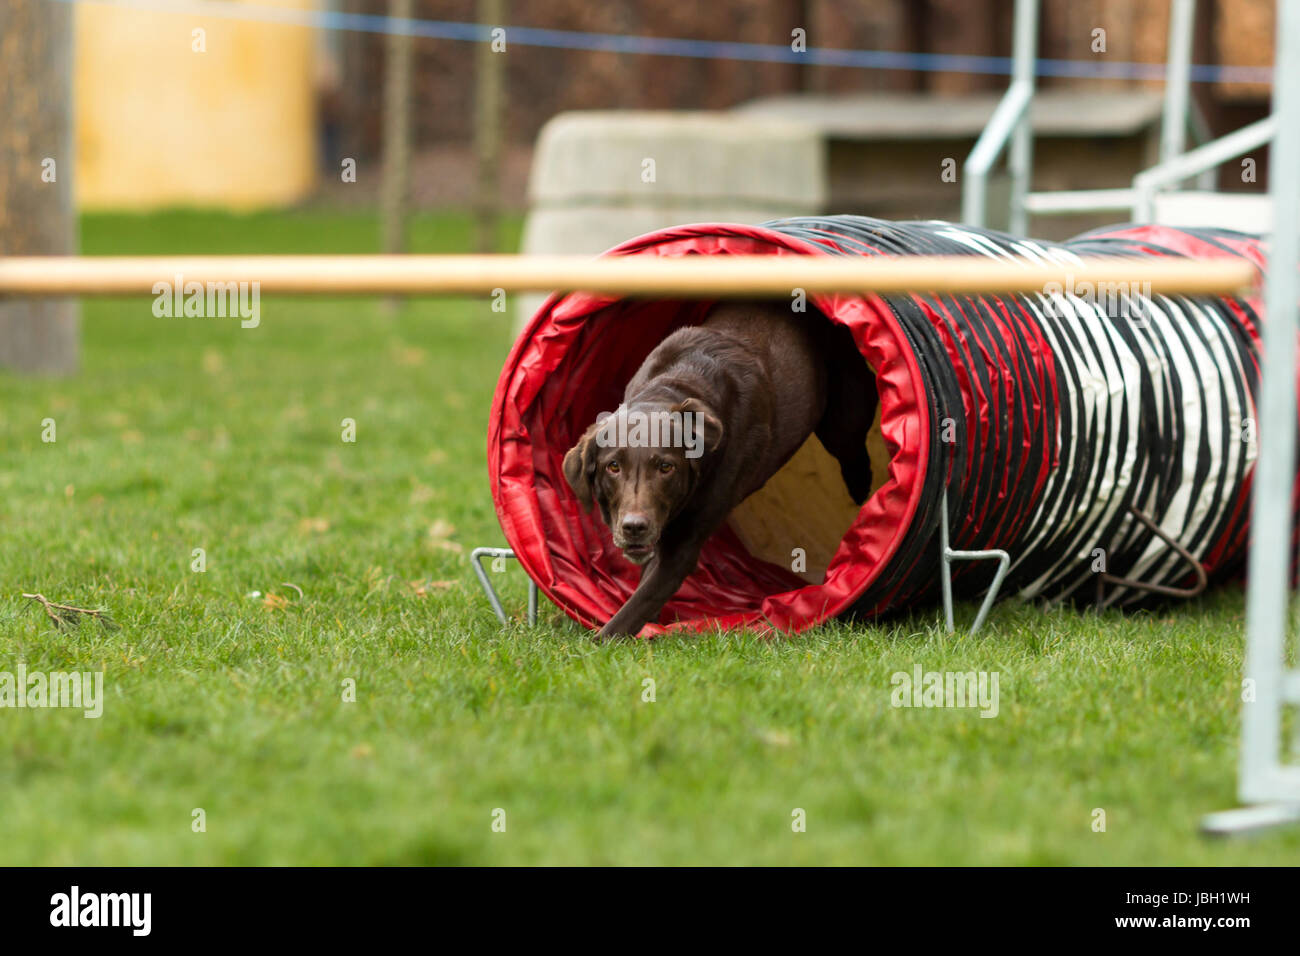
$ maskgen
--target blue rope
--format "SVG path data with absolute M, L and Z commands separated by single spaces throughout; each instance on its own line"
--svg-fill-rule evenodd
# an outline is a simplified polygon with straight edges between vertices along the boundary
M 787 45 L 638 36 L 514 26 L 505 28 L 507 44 L 558 49 L 757 62 L 797 63 L 845 68 L 1002 75 L 1012 74 L 1012 60 L 1008 57 L 818 48 L 797 53 Z M 402 35 L 467 42 L 490 42 L 493 27 L 475 23 L 401 18 L 330 11 L 298 10 L 242 3 L 238 4 L 193 0 L 179 5 L 158 0 L 50 0 L 54 2 L 88 4 L 228 19 L 268 22 L 333 30 Z M 1050 59 L 1036 60 L 1036 75 L 1044 77 L 1163 80 L 1167 68 L 1162 63 Z M 1192 82 L 1272 83 L 1273 68 L 1198 64 L 1191 67 Z

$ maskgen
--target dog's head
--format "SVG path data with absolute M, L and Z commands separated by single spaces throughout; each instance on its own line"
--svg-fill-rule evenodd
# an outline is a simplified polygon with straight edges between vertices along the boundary
M 723 438 L 723 428 L 717 417 L 698 400 L 690 399 L 674 405 L 639 403 L 600 417 L 566 455 L 563 464 L 564 475 L 586 510 L 598 505 L 615 543 L 631 563 L 642 565 L 653 559 L 666 524 L 682 510 L 697 486 L 707 455 L 716 451 Z

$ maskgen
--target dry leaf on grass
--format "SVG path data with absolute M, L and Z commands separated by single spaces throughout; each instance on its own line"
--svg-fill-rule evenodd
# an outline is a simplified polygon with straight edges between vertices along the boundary
M 423 364 L 427 357 L 427 352 L 418 346 L 395 346 L 390 353 L 395 364 L 407 367 L 413 367 Z
M 451 580 L 443 580 L 439 581 L 431 580 L 417 580 L 407 582 L 416 597 L 424 598 L 432 591 L 440 591 L 449 589 L 455 586 L 458 582 Z
M 438 494 L 433 487 L 417 483 L 412 490 L 409 499 L 409 504 L 414 505 L 419 505 L 424 504 L 432 500 Z
M 463 546 L 449 539 L 455 532 L 454 526 L 442 519 L 437 519 L 430 526 L 427 535 L 430 546 L 436 549 L 448 551 L 454 553 L 463 553 Z

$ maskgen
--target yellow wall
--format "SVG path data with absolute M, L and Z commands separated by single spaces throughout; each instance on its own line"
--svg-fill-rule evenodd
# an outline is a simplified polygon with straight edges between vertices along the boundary
M 172 205 L 254 207 L 294 202 L 310 192 L 315 174 L 315 137 L 313 92 L 314 28 L 241 20 L 230 20 L 93 4 L 76 5 L 75 96 L 77 145 L 76 194 L 81 208 L 143 208 Z M 312 0 L 257 0 L 259 5 L 311 9 Z M 206 53 L 193 52 L 193 29 L 205 29 Z

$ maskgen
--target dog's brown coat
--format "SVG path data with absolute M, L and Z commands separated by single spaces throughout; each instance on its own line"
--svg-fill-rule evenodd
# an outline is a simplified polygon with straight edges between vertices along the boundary
M 637 590 L 601 630 L 599 636 L 634 635 L 659 612 L 695 568 L 703 543 L 723 524 L 731 510 L 775 474 L 813 433 L 840 463 L 842 476 L 855 502 L 863 502 L 871 490 L 871 472 L 865 444 L 877 401 L 874 379 L 846 330 L 817 313 L 794 313 L 784 303 L 727 303 L 712 310 L 702 325 L 676 330 L 653 350 L 625 388 L 624 407 L 638 412 L 690 411 L 703 417 L 705 445 L 703 457 L 687 458 L 683 449 L 660 446 L 604 447 L 596 439 L 599 422 L 565 455 L 564 475 L 585 507 L 598 506 L 619 547 L 644 569 Z

